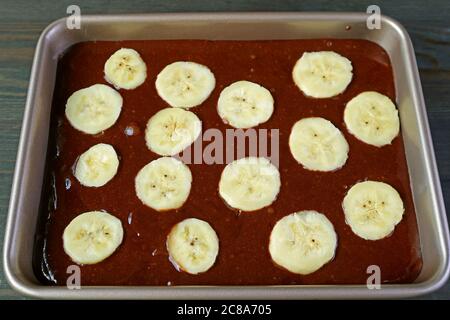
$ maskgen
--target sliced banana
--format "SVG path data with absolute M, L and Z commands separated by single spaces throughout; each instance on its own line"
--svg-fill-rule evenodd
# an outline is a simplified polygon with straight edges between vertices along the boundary
M 173 227 L 168 236 L 166 245 L 170 256 L 170 260 L 174 263 L 176 268 L 191 274 L 196 274 L 204 272 L 210 269 L 214 264 L 219 251 L 219 240 L 217 235 L 213 228 L 205 221 L 194 218 L 190 218 L 182 221 Z
M 350 133 L 363 142 L 379 147 L 390 144 L 395 137 L 399 134 L 400 126 L 398 112 L 393 102 L 388 97 L 377 92 L 369 91 L 359 94 L 347 103 L 344 113 L 344 121 Z
M 201 104 L 209 97 L 215 86 L 216 81 L 213 73 L 206 66 L 192 62 L 179 61 L 168 65 L 158 74 L 155 85 L 159 96 L 172 107 L 189 108 L 197 106 Z
M 109 213 L 100 211 L 91 211 L 79 215 L 73 219 L 65 229 L 63 235 L 63 246 L 66 253 L 75 262 L 79 264 L 95 264 L 109 257 L 119 246 L 123 239 L 123 230 L 121 221 Z
M 404 208 L 403 202 L 398 192 L 390 185 L 382 182 L 372 181 L 366 181 L 355 184 L 348 192 L 343 201 L 343 208 L 346 221 L 354 233 L 360 237 L 367 240 L 379 240 L 389 235 L 394 231 L 395 227 L 402 219 Z
M 296 63 L 293 69 L 292 75 L 295 83 L 305 95 L 316 98 L 327 98 L 335 96 L 345 91 L 352 79 L 353 74 L 352 72 L 353 68 L 350 60 L 332 51 L 321 51 L 317 52 L 305 52 L 302 56 Z
M 118 92 L 106 85 L 100 84 L 96 84 L 89 87 L 76 91 L 67 100 L 65 111 L 66 116 L 71 125 L 78 130 L 88 134 L 96 134 L 111 127 L 117 120 L 120 114 L 123 102 L 121 95 Z
M 192 112 L 177 108 L 166 108 L 158 112 L 150 118 L 147 124 L 145 135 L 145 138 L 147 146 L 151 151 L 163 156 L 170 156 L 178 154 L 193 143 L 199 136 L 202 130 L 202 124 L 199 118 Z
M 163 157 L 152 161 L 141 169 L 138 173 L 135 179 L 135 188 L 138 198 L 146 205 L 158 211 L 164 211 L 178 208 L 182 206 L 189 196 L 192 180 L 192 175 L 190 169 L 182 162 L 174 158 L 168 157 Z
M 294 158 L 308 170 L 319 171 L 332 171 L 341 168 L 345 163 L 348 157 L 349 146 L 340 130 L 334 126 L 331 122 L 323 118 L 315 117 L 301 119 L 295 123 L 291 131 L 289 139 L 289 144 L 290 150 Z
M 270 236 L 269 251 L 273 261 L 278 265 L 293 273 L 305 275 L 316 271 L 334 258 L 335 252 L 337 245 L 337 235 L 332 224 L 326 216 L 316 211 L 300 211 L 284 217 L 275 224 Z
M 247 81 L 237 81 L 222 90 L 218 102 L 218 112 L 220 117 L 227 123 L 236 128 L 248 128 L 256 126 L 269 120 L 274 110 L 274 100 L 269 90 L 255 83 Z
M 230 207 L 245 211 L 255 211 L 270 205 L 275 201 L 280 190 L 281 183 L 280 178 L 280 174 L 277 168 L 266 158 L 249 157 L 233 161 L 226 166 L 221 175 L 219 186 L 219 194 Z
M 112 179 L 116 174 L 118 170 L 119 162 L 117 154 L 113 147 L 108 144 L 101 143 L 91 147 L 80 156 L 76 163 L 74 174 L 78 181 L 83 185 L 89 187 L 99 187 L 104 185 Z
M 133 89 L 141 85 L 145 81 L 147 74 L 147 68 L 145 63 L 142 59 L 138 52 L 133 49 L 125 48 L 121 48 L 111 55 L 105 63 L 104 68 L 105 79 L 118 89 Z

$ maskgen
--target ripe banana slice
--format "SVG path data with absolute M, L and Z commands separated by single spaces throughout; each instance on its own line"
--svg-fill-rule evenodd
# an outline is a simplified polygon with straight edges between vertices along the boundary
M 368 91 L 359 94 L 347 103 L 344 113 L 344 121 L 350 133 L 363 142 L 379 147 L 390 144 L 395 137 L 399 134 L 400 126 L 398 112 L 393 102 L 386 96 L 376 92 Z
M 118 170 L 119 162 L 117 154 L 113 147 L 108 144 L 101 143 L 91 147 L 81 155 L 77 161 L 74 174 L 78 181 L 83 185 L 89 187 L 99 187 L 104 185 L 114 177 Z
M 343 201 L 343 208 L 346 221 L 354 233 L 360 237 L 367 240 L 379 240 L 391 234 L 394 230 L 396 225 L 401 221 L 404 211 L 404 207 L 403 202 L 398 192 L 390 185 L 382 182 L 370 181 L 366 181 L 355 184 L 348 192 Z
M 63 246 L 65 251 L 73 261 L 79 264 L 95 264 L 107 258 L 118 248 L 122 241 L 123 237 L 123 228 L 120 220 L 108 213 L 100 211 L 91 211 L 79 215 L 73 219 L 65 229 L 63 233 Z
M 281 184 L 279 171 L 267 158 L 248 157 L 233 161 L 226 166 L 221 175 L 219 186 L 219 194 L 230 207 L 245 211 L 254 211 L 268 206 L 275 201 L 280 189 Z
M 145 63 L 142 59 L 138 52 L 133 49 L 121 48 L 108 58 L 104 66 L 104 72 L 106 81 L 107 81 L 113 85 L 118 89 L 133 89 L 141 85 L 145 81 L 147 74 L 147 68 Z
M 160 155 L 166 156 L 170 156 L 178 154 L 194 142 L 200 135 L 202 128 L 202 124 L 199 118 L 192 112 L 177 108 L 166 108 L 158 112 L 150 118 L 147 124 L 145 135 L 145 138 L 147 146 L 150 150 Z
M 168 157 L 163 157 L 152 161 L 141 169 L 138 173 L 135 179 L 135 188 L 138 198 L 146 205 L 158 211 L 162 211 L 176 209 L 182 206 L 189 196 L 192 180 L 192 175 L 190 169 L 182 162 L 174 158 Z
M 155 85 L 159 96 L 172 107 L 189 108 L 202 104 L 209 96 L 214 89 L 216 81 L 213 73 L 206 66 L 192 62 L 179 61 L 168 65 L 158 74 Z
M 292 73 L 294 82 L 305 95 L 315 98 L 327 98 L 335 96 L 345 91 L 352 79 L 353 74 L 352 72 L 353 68 L 350 60 L 332 51 L 321 51 L 317 52 L 305 52 L 295 65 Z
M 269 90 L 255 83 L 247 81 L 237 81 L 225 88 L 224 88 L 219 97 L 218 104 L 218 112 L 220 117 L 227 123 L 236 128 L 248 128 L 256 126 L 267 121 L 271 116 L 274 110 L 274 100 Z
M 67 100 L 65 111 L 66 116 L 71 125 L 78 130 L 88 134 L 96 134 L 114 125 L 120 114 L 123 102 L 121 95 L 118 92 L 106 85 L 100 84 L 96 84 L 89 87 L 74 92 Z
M 334 126 L 331 122 L 323 118 L 315 117 L 301 119 L 293 125 L 289 139 L 289 146 L 293 157 L 307 169 L 317 171 L 332 171 L 341 168 L 345 163 L 348 157 L 349 146 L 340 130 Z
M 332 224 L 326 216 L 316 211 L 300 211 L 284 217 L 276 223 L 270 235 L 269 250 L 272 259 L 275 263 L 291 272 L 304 275 L 312 273 L 316 271 L 334 258 L 335 252 L 337 245 L 337 235 Z
M 217 235 L 213 228 L 205 221 L 194 218 L 190 218 L 182 221 L 173 227 L 168 236 L 166 245 L 170 256 L 170 260 L 174 263 L 175 267 L 191 274 L 196 274 L 204 272 L 210 269 L 214 264 L 219 251 L 219 240 Z

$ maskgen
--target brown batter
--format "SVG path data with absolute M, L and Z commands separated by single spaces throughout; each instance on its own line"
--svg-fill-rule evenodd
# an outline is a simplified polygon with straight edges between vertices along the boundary
M 43 225 L 36 242 L 35 271 L 44 282 L 64 285 L 67 277 L 66 268 L 73 263 L 63 250 L 62 234 L 64 229 L 73 218 L 83 212 L 103 209 L 121 219 L 124 229 L 124 241 L 114 254 L 98 264 L 81 267 L 81 285 L 183 285 L 352 284 L 365 283 L 368 276 L 366 270 L 369 265 L 380 265 L 382 282 L 411 283 L 419 274 L 422 264 L 417 227 L 402 137 L 398 136 L 391 145 L 379 148 L 360 142 L 346 130 L 343 120 L 345 103 L 362 91 L 378 91 L 395 100 L 394 79 L 388 55 L 380 46 L 364 40 L 220 41 L 178 40 L 163 41 L 86 42 L 73 46 L 60 59 L 54 96 L 52 130 L 49 148 L 48 182 L 44 190 Z M 190 197 L 180 210 L 159 213 L 142 204 L 135 194 L 134 179 L 141 167 L 159 157 L 145 146 L 144 131 L 148 118 L 167 105 L 157 94 L 154 83 L 157 75 L 167 64 L 179 60 L 196 62 L 208 66 L 215 75 L 217 83 L 211 95 L 201 106 L 191 109 L 203 121 L 203 129 L 217 128 L 224 132 L 229 127 L 222 122 L 216 111 L 216 104 L 221 90 L 232 82 L 243 80 L 257 82 L 270 90 L 275 100 L 275 110 L 270 120 L 258 128 L 280 128 L 280 168 L 282 187 L 277 200 L 269 207 L 255 212 L 239 214 L 228 208 L 218 194 L 218 184 L 223 165 L 190 164 L 193 181 Z M 134 90 L 119 90 L 124 100 L 122 112 L 116 124 L 102 134 L 91 136 L 72 128 L 64 115 L 65 101 L 74 91 L 98 83 L 104 83 L 103 65 L 110 55 L 122 47 L 133 48 L 139 52 L 147 65 L 148 75 L 145 83 Z M 312 209 L 324 213 L 333 224 L 338 235 L 338 245 L 335 258 L 319 270 L 307 276 L 293 274 L 274 265 L 268 251 L 269 235 L 276 221 L 294 211 Z M 406 205 L 404 217 L 390 237 L 377 241 L 366 241 L 355 235 L 345 223 L 341 203 L 348 189 L 357 182 L 366 179 L 384 181 L 397 189 Z M 301 118 L 312 116 L 325 117 L 342 131 L 350 146 L 349 158 L 343 168 L 334 172 L 323 173 L 307 171 L 293 159 L 288 146 L 288 138 L 292 125 Z M 207 221 L 217 232 L 221 248 L 215 265 L 204 274 L 192 275 L 177 271 L 169 260 L 165 244 L 167 234 L 173 225 L 190 216 Z M 354 69 L 353 81 L 342 95 L 328 99 L 314 99 L 305 97 L 292 81 L 291 70 L 303 51 L 332 50 L 350 59 Z M 117 175 L 102 188 L 82 187 L 72 174 L 72 167 L 79 155 L 93 145 L 101 142 L 112 144 L 120 156 L 120 165 Z M 128 126 L 134 127 L 134 135 L 128 137 L 125 132 Z

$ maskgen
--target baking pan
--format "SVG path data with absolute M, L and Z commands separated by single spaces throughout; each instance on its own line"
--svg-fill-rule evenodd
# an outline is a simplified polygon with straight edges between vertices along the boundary
M 80 29 L 67 29 L 65 19 L 57 20 L 44 30 L 38 42 L 33 63 L 12 189 L 4 246 L 4 269 L 7 280 L 12 287 L 23 294 L 38 298 L 129 299 L 239 299 L 358 298 L 385 298 L 413 296 L 428 293 L 437 289 L 445 283 L 449 275 L 449 233 L 432 143 L 414 52 L 408 34 L 399 23 L 388 17 L 381 17 L 381 29 L 369 30 L 366 25 L 367 14 L 360 13 L 211 13 L 189 14 L 153 14 L 97 16 L 82 16 Z M 413 284 L 383 284 L 380 289 L 369 290 L 365 285 L 235 286 L 115 287 L 83 287 L 79 290 L 58 286 L 43 286 L 35 277 L 32 266 L 33 247 L 37 225 L 43 182 L 50 123 L 50 116 L 58 57 L 73 44 L 84 41 L 101 40 L 203 39 L 226 40 L 308 39 L 308 38 L 340 38 L 365 39 L 375 42 L 386 50 L 390 57 L 393 67 L 397 100 L 418 224 L 423 262 L 422 272 Z

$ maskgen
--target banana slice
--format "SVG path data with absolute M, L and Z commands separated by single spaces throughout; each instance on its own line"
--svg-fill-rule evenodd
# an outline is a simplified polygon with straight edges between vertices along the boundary
M 206 66 L 192 62 L 179 61 L 168 65 L 158 74 L 155 85 L 159 96 L 172 107 L 189 108 L 197 106 L 201 104 L 209 97 L 215 86 L 216 81 L 213 73 Z
M 89 87 L 74 92 L 67 100 L 65 111 L 66 116 L 71 125 L 78 130 L 88 134 L 96 134 L 114 125 L 120 114 L 123 102 L 121 95 L 118 92 L 106 85 L 100 84 L 96 84 Z
M 352 79 L 353 74 L 351 61 L 344 57 L 332 51 L 321 51 L 319 52 L 305 52 L 302 56 L 296 63 L 293 69 L 292 75 L 295 83 L 305 95 L 315 98 L 327 98 L 335 96 L 345 91 Z
M 337 235 L 332 224 L 326 216 L 316 211 L 300 211 L 284 217 L 275 224 L 270 236 L 269 251 L 273 261 L 278 265 L 293 273 L 305 275 L 316 271 L 334 258 L 335 252 L 337 245 Z
M 210 269 L 214 264 L 219 251 L 219 240 L 217 235 L 213 228 L 205 221 L 194 218 L 190 218 L 182 221 L 173 227 L 168 236 L 166 245 L 170 256 L 170 260 L 174 263 L 175 267 L 191 274 L 196 274 L 204 272 Z
M 168 157 L 163 157 L 152 161 L 141 169 L 138 173 L 135 179 L 135 188 L 138 198 L 146 205 L 158 211 L 162 211 L 176 209 L 182 206 L 189 196 L 192 180 L 192 175 L 190 169 L 182 162 L 174 158 Z
M 255 211 L 270 205 L 275 201 L 280 189 L 281 184 L 279 171 L 267 158 L 248 157 L 233 161 L 226 166 L 221 175 L 219 186 L 219 194 L 230 207 L 245 211 Z
M 218 112 L 220 117 L 227 123 L 236 128 L 248 128 L 256 126 L 267 121 L 271 116 L 274 110 L 274 100 L 269 90 L 255 83 L 247 81 L 238 81 L 223 89 L 219 97 L 218 104 Z
M 202 125 L 200 119 L 192 112 L 177 108 L 166 108 L 158 112 L 150 118 L 147 124 L 145 135 L 146 143 L 150 150 L 162 156 L 170 156 L 178 154 L 194 142 L 200 134 L 202 129 Z
M 350 133 L 363 142 L 379 147 L 390 144 L 395 137 L 399 134 L 400 126 L 398 112 L 393 102 L 386 96 L 376 92 L 368 91 L 359 94 L 347 103 L 344 113 L 344 121 Z
M 334 126 L 331 122 L 323 118 L 315 117 L 301 119 L 295 123 L 291 131 L 289 139 L 289 144 L 290 150 L 294 158 L 308 170 L 321 171 L 332 171 L 341 168 L 345 163 L 348 157 L 349 146 L 340 130 Z
M 91 147 L 81 155 L 77 161 L 74 174 L 78 181 L 83 185 L 89 187 L 99 187 L 104 185 L 112 179 L 116 174 L 118 169 L 119 163 L 118 157 L 116 152 L 112 146 L 108 144 L 101 143 Z
M 113 85 L 118 89 L 133 89 L 141 85 L 145 81 L 147 74 L 147 68 L 145 63 L 142 59 L 138 52 L 133 49 L 121 48 L 108 58 L 104 66 L 105 80 Z
M 91 211 L 79 215 L 73 219 L 65 229 L 63 235 L 63 246 L 66 253 L 75 262 L 79 264 L 95 264 L 107 258 L 118 248 L 122 241 L 123 237 L 123 228 L 120 220 L 108 213 L 100 211 Z
M 343 201 L 343 206 L 346 222 L 351 228 L 354 233 L 360 237 L 367 240 L 379 240 L 389 235 L 394 231 L 395 227 L 402 219 L 404 208 L 403 202 L 398 192 L 390 185 L 382 182 L 370 181 L 366 181 L 355 184 L 348 192 Z

